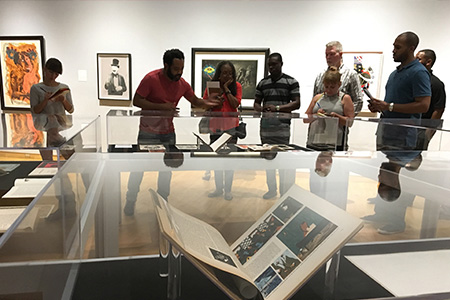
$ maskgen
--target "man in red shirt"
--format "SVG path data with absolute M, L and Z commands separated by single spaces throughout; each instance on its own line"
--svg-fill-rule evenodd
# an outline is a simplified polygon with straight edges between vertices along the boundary
M 155 70 L 147 74 L 140 83 L 133 98 L 133 104 L 145 111 L 154 111 L 150 113 L 142 112 L 143 116 L 140 121 L 138 140 L 138 144 L 161 144 L 168 148 L 176 144 L 175 133 L 173 123 L 173 115 L 177 110 L 177 105 L 182 96 L 195 106 L 207 109 L 220 105 L 217 95 L 213 94 L 207 99 L 201 99 L 196 97 L 190 85 L 181 77 L 184 69 L 184 56 L 183 52 L 177 49 L 170 49 L 165 52 L 163 58 L 164 68 Z M 140 184 L 143 176 L 143 172 L 132 172 L 128 182 L 127 201 L 124 209 L 124 213 L 129 216 L 133 215 Z M 171 171 L 167 172 L 160 172 L 158 179 L 158 193 L 167 200 L 170 190 Z

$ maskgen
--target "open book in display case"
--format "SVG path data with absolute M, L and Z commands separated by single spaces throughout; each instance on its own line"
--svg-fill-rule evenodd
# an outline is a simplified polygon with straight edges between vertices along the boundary
M 184 213 L 172 206 L 155 192 L 151 190 L 160 229 L 164 237 L 226 294 L 233 299 L 287 299 L 306 283 L 308 279 L 340 249 L 363 227 L 362 221 L 312 193 L 294 185 L 258 220 L 230 246 L 217 229 L 206 223 Z

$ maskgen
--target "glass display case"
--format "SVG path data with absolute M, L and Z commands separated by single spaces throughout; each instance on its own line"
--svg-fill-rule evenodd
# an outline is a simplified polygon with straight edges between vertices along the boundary
M 354 254 L 364 248 L 377 249 L 382 246 L 393 252 L 399 247 L 413 248 L 431 244 L 447 250 L 450 235 L 449 202 L 448 197 L 450 186 L 450 154 L 446 151 L 398 151 L 394 154 L 377 151 L 354 153 L 339 151 L 312 151 L 307 147 L 309 123 L 300 118 L 291 120 L 290 150 L 273 148 L 256 151 L 234 146 L 239 145 L 262 146 L 259 135 L 262 118 L 248 115 L 242 118 L 247 124 L 247 137 L 236 144 L 225 144 L 221 151 L 214 152 L 204 146 L 192 132 L 198 133 L 198 126 L 201 116 L 172 118 L 176 134 L 176 144 L 161 142 L 163 147 L 156 147 L 157 143 L 137 143 L 141 115 L 108 116 L 108 137 L 109 153 L 75 153 L 52 180 L 48 188 L 30 204 L 25 214 L 0 239 L 0 277 L 5 279 L 0 294 L 18 294 L 27 286 L 27 292 L 39 292 L 44 295 L 72 295 L 76 282 L 76 275 L 84 262 L 95 260 L 108 261 L 115 258 L 158 256 L 160 249 L 160 233 L 150 190 L 157 192 L 177 209 L 209 224 L 218 230 L 230 245 L 264 214 L 294 184 L 312 198 L 317 196 L 364 221 L 365 225 L 343 249 L 354 247 Z M 59 218 L 49 219 L 41 207 L 50 207 L 61 211 Z M 50 288 L 46 283 L 48 274 L 59 275 Z M 350 132 L 356 132 L 360 123 L 364 126 L 372 123 L 355 121 Z M 18 226 L 25 222 L 34 224 L 27 230 L 18 230 Z M 7 275 L 14 274 L 22 277 L 20 285 Z M 266 195 L 275 184 L 277 192 Z M 376 137 L 366 134 L 367 141 Z M 425 293 L 437 292 L 424 288 Z M 159 273 L 156 266 L 153 272 Z
M 376 138 L 380 120 L 387 126 L 387 131 L 390 128 L 396 128 L 401 131 L 412 131 L 417 134 L 419 141 L 417 147 L 422 150 L 433 151 L 450 151 L 449 127 L 444 120 L 418 119 L 389 119 L 367 118 L 357 118 L 348 120 L 346 128 L 348 129 L 346 137 L 349 151 L 377 151 L 377 140 Z M 405 135 L 405 132 L 399 132 L 400 136 Z
M 30 113 L 3 113 L 1 117 L 0 162 L 0 205 L 1 223 L 0 232 L 2 241 L 9 235 L 8 228 L 27 215 L 28 209 L 34 198 L 42 195 L 41 190 L 45 189 L 45 185 L 50 183 L 52 177 L 73 154 L 79 152 L 101 152 L 99 126 L 99 117 L 59 116 L 57 122 L 61 126 L 55 131 L 49 130 L 48 126 L 38 125 L 39 120 L 34 119 Z M 37 210 L 33 210 L 31 216 L 33 220 L 43 215 L 50 215 L 56 211 L 53 206 L 44 205 Z M 60 184 L 57 191 L 71 189 L 68 180 L 59 180 L 55 186 Z M 19 231 L 33 226 L 26 221 L 19 227 Z M 24 219 L 30 219 L 29 215 Z
M 48 121 L 35 118 L 28 112 L 1 113 L 0 136 L 0 155 L 10 160 L 17 156 L 20 158 L 24 157 L 33 160 L 42 160 L 42 155 L 47 156 L 57 161 L 66 159 L 63 157 L 74 151 L 101 151 L 101 144 L 99 143 L 100 131 L 99 117 L 88 117 L 73 115 L 68 115 L 58 116 L 58 127 L 52 128 L 42 125 L 42 123 L 48 124 Z

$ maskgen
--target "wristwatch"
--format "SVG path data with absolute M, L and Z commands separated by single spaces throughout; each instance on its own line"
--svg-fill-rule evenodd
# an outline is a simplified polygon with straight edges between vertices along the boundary
M 276 111 L 278 112 L 280 110 L 280 106 L 278 104 L 276 107 Z
M 388 110 L 391 112 L 393 111 L 394 107 L 394 103 L 390 103 L 389 106 Z

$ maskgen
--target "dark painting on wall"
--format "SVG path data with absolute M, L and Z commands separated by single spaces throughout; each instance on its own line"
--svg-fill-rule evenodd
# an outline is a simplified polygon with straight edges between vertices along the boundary
M 269 48 L 238 49 L 230 48 L 225 49 L 217 48 L 192 48 L 192 76 L 191 80 L 193 88 L 197 96 L 202 96 L 206 88 L 206 82 L 210 81 L 213 77 L 219 62 L 227 60 L 232 62 L 236 70 L 236 79 L 242 86 L 242 106 L 252 108 L 255 94 L 256 86 L 260 80 L 267 76 L 266 60 L 269 54 Z

